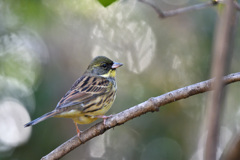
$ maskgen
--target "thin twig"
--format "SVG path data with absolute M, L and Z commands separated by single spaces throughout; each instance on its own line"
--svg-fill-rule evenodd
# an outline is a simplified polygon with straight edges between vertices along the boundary
M 240 11 L 240 6 L 238 2 L 236 1 L 234 1 L 235 8 L 239 11 Z
M 212 77 L 216 78 L 216 80 L 213 84 L 213 91 L 208 98 L 207 126 L 208 133 L 205 150 L 205 160 L 216 160 L 217 147 L 218 143 L 219 135 L 219 128 L 221 120 L 221 116 L 223 112 L 224 100 L 225 99 L 224 84 L 221 78 L 227 73 L 230 63 L 232 57 L 234 33 L 236 21 L 236 11 L 232 0 L 226 0 L 226 6 L 223 11 L 216 26 L 216 31 L 214 44 L 213 49 L 213 54 L 212 73 Z
M 145 0 L 140 0 L 138 1 L 148 5 L 154 9 L 157 14 L 158 14 L 160 18 L 164 18 L 173 16 L 188 12 L 192 11 L 199 10 L 209 7 L 213 6 L 219 3 L 216 2 L 218 1 L 212 1 L 214 2 L 208 1 L 203 3 L 190 6 L 182 8 L 172 10 L 168 11 L 163 11 L 159 8 L 153 4 Z
M 151 98 L 148 100 L 135 106 L 121 112 L 112 116 L 112 117 L 106 120 L 106 125 L 104 126 L 103 122 L 101 122 L 93 126 L 81 133 L 80 137 L 81 141 L 80 142 L 77 135 L 72 138 L 61 145 L 55 149 L 50 153 L 42 158 L 41 160 L 54 160 L 58 159 L 62 157 L 80 145 L 97 136 L 103 134 L 103 133 L 111 128 L 115 127 L 124 123 L 132 119 L 144 114 L 148 112 L 153 112 L 158 110 L 161 106 L 174 102 L 178 100 L 187 98 L 194 95 L 209 91 L 214 80 L 212 79 L 210 80 L 209 80 L 198 83 L 178 89 L 167 93 L 157 97 Z M 226 85 L 235 82 L 240 81 L 240 72 L 236 73 L 235 73 L 225 76 L 223 79 L 223 81 Z

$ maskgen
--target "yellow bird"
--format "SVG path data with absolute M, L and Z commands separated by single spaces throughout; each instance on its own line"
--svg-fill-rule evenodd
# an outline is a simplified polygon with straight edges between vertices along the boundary
M 50 112 L 45 114 L 38 118 L 24 125 L 26 127 L 34 125 L 48 118 L 53 117 L 57 117 L 70 118 L 74 121 L 76 128 L 78 136 L 80 137 L 80 131 L 78 128 L 77 124 L 87 124 L 91 123 L 99 118 L 103 118 L 105 124 L 105 120 L 110 116 L 103 116 L 109 110 L 112 105 L 114 101 L 116 96 L 117 86 L 115 78 L 116 74 L 116 69 L 124 64 L 120 63 L 114 62 L 106 57 L 102 56 L 99 56 L 92 60 L 92 61 L 82 76 L 73 84 L 71 88 L 61 99 L 54 110 Z

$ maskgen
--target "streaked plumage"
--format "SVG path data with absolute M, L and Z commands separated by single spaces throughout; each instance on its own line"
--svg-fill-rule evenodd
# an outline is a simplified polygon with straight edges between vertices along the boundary
M 110 108 L 115 100 L 117 87 L 115 80 L 116 70 L 115 69 L 123 65 L 120 63 L 114 62 L 107 58 L 102 56 L 98 56 L 90 64 L 84 74 L 73 84 L 71 88 L 61 99 L 54 110 L 24 125 L 26 127 L 36 124 L 48 118 L 53 117 L 58 117 L 69 118 L 73 119 L 77 130 L 79 136 L 81 131 L 77 128 L 77 124 L 87 124 L 92 122 L 99 118 L 107 118 L 104 115 Z

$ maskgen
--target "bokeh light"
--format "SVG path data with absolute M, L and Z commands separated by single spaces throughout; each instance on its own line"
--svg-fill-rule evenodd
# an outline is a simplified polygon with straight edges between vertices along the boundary
M 100 7 L 98 15 L 96 19 L 98 23 L 94 26 L 91 37 L 92 41 L 95 43 L 93 47 L 92 54 L 92 58 L 100 54 L 110 57 L 115 56 L 112 58 L 119 59 L 124 62 L 127 68 L 131 71 L 135 73 L 140 73 L 146 69 L 151 63 L 156 49 L 156 40 L 153 32 L 150 26 L 145 21 L 137 19 L 132 19 L 128 17 L 137 16 L 134 9 L 136 1 L 128 1 L 122 4 L 118 3 L 114 3 L 109 9 L 105 10 Z M 127 56 L 120 56 L 125 55 Z
M 25 26 L 21 25 L 21 18 L 14 14 L 11 8 L 11 3 L 6 3 L 1 0 L 0 5 L 1 10 L 0 17 L 1 22 L 0 27 L 1 36 L 0 37 L 0 112 L 0 147 L 1 157 L 6 157 L 11 156 L 15 149 L 16 148 L 24 144 L 30 138 L 31 132 L 31 128 L 24 128 L 23 125 L 31 120 L 28 111 L 33 112 L 35 109 L 35 98 L 33 94 L 38 87 L 38 83 L 40 82 L 39 76 L 41 73 L 41 65 L 47 62 L 48 56 L 47 47 L 39 36 L 37 32 Z
M 140 142 L 141 137 L 139 133 L 132 129 L 127 127 L 122 127 L 121 129 L 117 128 L 113 130 L 111 130 L 91 141 L 89 147 L 89 153 L 91 158 L 108 159 L 135 159 L 140 156 L 136 154 L 138 151 L 138 149 L 143 149 L 143 147 Z M 130 148 L 135 148 L 133 151 L 135 154 L 131 154 L 128 149 Z M 120 137 L 118 136 L 122 136 L 121 139 L 116 138 L 116 137 Z M 126 134 L 123 137 L 122 134 Z M 127 145 L 122 145 L 122 144 L 126 144 Z
M 221 159 L 220 158 L 223 153 L 223 152 L 230 140 L 233 135 L 231 130 L 230 130 L 226 127 L 222 126 L 220 129 L 221 133 L 220 135 L 219 142 L 217 149 L 217 159 Z M 204 132 L 200 138 L 198 143 L 198 147 L 196 151 L 192 156 L 190 160 L 204 160 L 203 155 L 204 157 L 204 149 L 206 142 L 207 136 L 207 132 Z
M 27 111 L 23 105 L 16 100 L 12 99 L 7 99 L 7 98 L 0 102 L 0 142 L 1 146 L 0 149 L 5 147 L 9 149 L 11 149 L 20 145 L 26 142 L 30 136 L 31 130 L 31 128 L 26 128 L 28 129 L 23 128 L 23 126 L 26 122 L 30 121 L 30 117 Z M 1 149 L 0 152 L 2 151 Z

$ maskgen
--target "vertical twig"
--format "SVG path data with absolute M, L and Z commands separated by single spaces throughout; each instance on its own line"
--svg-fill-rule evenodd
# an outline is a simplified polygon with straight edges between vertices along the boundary
M 234 137 L 232 138 L 227 146 L 228 146 L 225 150 L 223 154 L 221 156 L 220 160 L 239 160 L 240 158 L 240 135 L 234 135 L 236 136 L 232 136 Z
M 214 91 L 210 95 L 208 101 L 207 124 L 208 134 L 206 143 L 205 154 L 205 160 L 216 160 L 217 147 L 218 143 L 219 135 L 220 121 L 223 108 L 224 99 L 225 95 L 223 91 L 224 84 L 223 83 L 222 78 L 226 73 L 229 67 L 231 56 L 233 45 L 233 40 L 234 36 L 233 35 L 236 17 L 236 10 L 234 6 L 233 0 L 227 0 L 226 5 L 223 12 L 220 16 L 218 23 L 216 27 L 215 39 L 213 49 L 213 60 L 211 73 L 213 78 L 215 78 L 215 81 L 212 86 Z

